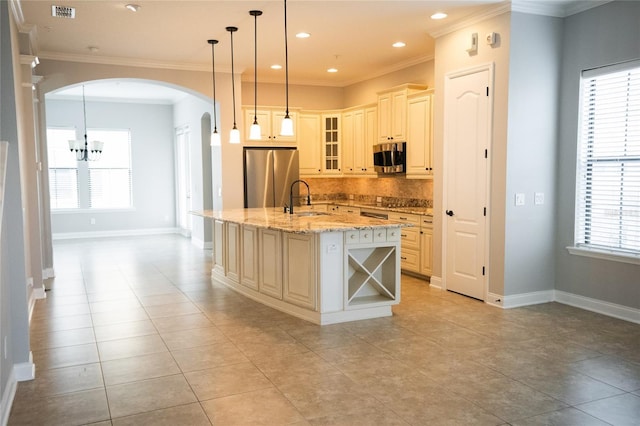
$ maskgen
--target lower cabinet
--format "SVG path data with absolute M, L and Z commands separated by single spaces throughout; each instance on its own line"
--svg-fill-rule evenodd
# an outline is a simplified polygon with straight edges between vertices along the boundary
M 225 229 L 224 222 L 219 220 L 214 220 L 213 225 L 213 269 L 214 269 L 224 274 L 225 272 L 225 268 L 224 259 L 225 261 L 226 238 L 224 237 Z
M 258 291 L 258 231 L 256 227 L 250 226 L 243 226 L 241 229 L 241 235 L 242 239 L 241 250 L 242 254 L 241 259 L 241 272 L 240 283 L 243 285 Z
M 235 223 L 227 223 L 226 230 L 226 246 L 227 244 L 225 267 L 225 275 L 230 279 L 239 282 L 240 274 L 240 230 L 241 228 L 239 224 Z
M 419 215 L 393 212 L 389 214 L 389 219 L 410 224 L 414 226 L 401 228 L 401 268 L 404 270 L 416 273 L 420 273 L 420 235 L 419 231 L 420 223 L 420 219 Z
M 423 228 L 421 231 L 421 265 L 420 272 L 422 275 L 431 276 L 432 274 L 432 240 L 433 232 L 432 228 Z
M 258 288 L 261 293 L 281 300 L 283 296 L 282 273 L 282 240 L 280 231 L 265 229 L 261 228 L 259 231 L 259 279 Z
M 283 256 L 284 260 L 283 283 L 284 283 L 283 300 L 290 303 L 306 308 L 316 310 L 316 284 L 315 241 L 315 235 L 311 234 L 303 234 L 283 233 Z

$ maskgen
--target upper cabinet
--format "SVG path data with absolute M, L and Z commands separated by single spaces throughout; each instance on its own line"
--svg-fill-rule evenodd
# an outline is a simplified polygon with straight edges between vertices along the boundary
M 406 148 L 407 152 L 406 161 L 406 172 L 407 178 L 433 178 L 432 149 L 433 145 L 432 140 L 432 123 L 433 91 L 429 90 L 413 94 L 408 96 L 407 105 L 407 131 Z
M 377 141 L 377 110 L 376 106 L 370 106 L 350 109 L 342 113 L 342 170 L 345 175 L 367 175 L 376 176 L 373 165 L 373 146 Z
M 328 113 L 326 114 L 322 114 L 322 132 L 323 166 L 323 172 L 329 174 L 341 174 L 340 154 L 341 134 L 341 113 Z
M 308 176 L 312 176 L 321 174 L 323 166 L 322 151 L 322 117 L 320 113 L 306 112 L 301 112 L 299 116 L 298 128 L 299 132 L 298 142 L 299 160 L 299 169 L 301 177 Z
M 244 125 L 245 135 L 244 139 L 245 143 L 260 143 L 268 142 L 272 144 L 295 144 L 298 138 L 298 112 L 290 110 L 289 116 L 293 120 L 294 128 L 294 136 L 280 136 L 281 123 L 285 116 L 285 110 L 281 107 L 258 107 L 257 112 L 254 107 L 247 106 L 243 108 L 244 114 Z M 254 121 L 254 117 L 256 117 L 261 128 L 261 140 L 249 140 L 250 128 Z
M 405 142 L 407 138 L 407 101 L 410 94 L 427 89 L 427 86 L 411 84 L 405 84 L 378 93 L 378 138 L 379 143 L 392 142 Z

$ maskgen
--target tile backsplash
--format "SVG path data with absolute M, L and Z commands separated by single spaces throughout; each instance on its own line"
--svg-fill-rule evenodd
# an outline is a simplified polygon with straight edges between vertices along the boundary
M 390 204 L 404 206 L 433 207 L 433 180 L 407 179 L 403 176 L 388 176 L 390 177 L 366 178 L 349 177 L 339 178 L 314 178 L 308 177 L 303 179 L 309 184 L 313 200 L 319 201 L 332 200 L 345 200 L 353 196 L 353 200 L 366 203 L 377 203 L 376 197 L 382 197 L 382 204 Z

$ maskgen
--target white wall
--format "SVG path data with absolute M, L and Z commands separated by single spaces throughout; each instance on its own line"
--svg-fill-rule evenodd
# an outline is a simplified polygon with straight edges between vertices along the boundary
M 61 234 L 91 232 L 108 232 L 129 230 L 158 229 L 172 230 L 176 227 L 175 203 L 173 124 L 173 106 L 163 105 L 105 102 L 95 102 L 87 100 L 87 124 L 89 128 L 131 129 L 133 210 L 118 211 L 111 210 L 103 212 L 96 211 L 77 213 L 52 213 L 52 231 L 54 235 Z M 81 137 L 83 131 L 82 102 L 66 100 L 46 100 L 46 116 L 47 126 L 56 127 L 75 127 Z M 90 222 L 93 217 L 96 222 L 93 226 Z
M 504 296 L 554 289 L 555 198 L 558 98 L 563 27 L 562 19 L 514 12 L 511 16 L 508 99 L 508 129 L 507 138 L 505 239 Z M 525 193 L 525 206 L 515 206 L 514 198 L 516 193 Z M 544 194 L 544 204 L 534 205 L 534 196 L 536 192 Z
M 640 2 L 615 1 L 567 18 L 565 22 L 561 86 L 560 91 L 560 114 L 559 127 L 557 219 L 558 223 L 555 255 L 557 260 L 556 275 L 556 289 L 574 294 L 640 309 L 640 265 L 635 265 L 570 255 L 565 248 L 573 244 L 574 227 L 579 87 L 579 78 L 582 70 L 640 58 Z
M 173 118 L 174 128 L 188 127 L 190 135 L 191 171 L 192 193 L 192 210 L 212 209 L 211 195 L 212 191 L 211 158 L 211 150 L 209 136 L 209 127 L 203 130 L 203 116 L 212 117 L 213 107 L 211 100 L 200 99 L 193 96 L 189 96 L 174 105 L 173 112 Z M 212 239 L 211 221 L 198 216 L 192 216 L 192 238 L 197 246 L 209 246 Z M 206 139 L 202 136 L 206 135 Z M 205 161 L 208 157 L 209 161 Z

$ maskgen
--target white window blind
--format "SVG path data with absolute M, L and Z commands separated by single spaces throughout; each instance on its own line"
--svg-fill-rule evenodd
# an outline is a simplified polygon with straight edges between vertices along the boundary
M 48 158 L 49 170 L 50 205 L 52 209 L 76 209 L 79 207 L 78 187 L 78 170 L 75 155 L 70 152 L 69 148 L 68 141 L 76 139 L 76 129 L 48 128 L 47 133 Z
M 89 140 L 98 140 L 104 142 L 103 152 L 99 161 L 88 162 L 89 172 L 89 192 L 90 196 L 89 207 L 93 209 L 109 209 L 128 208 L 132 206 L 131 159 L 130 134 L 129 130 L 93 130 L 89 129 L 87 133 Z
M 613 251 L 623 255 L 640 255 L 640 61 L 584 72 L 582 78 L 580 142 L 578 169 L 575 246 L 589 249 Z

